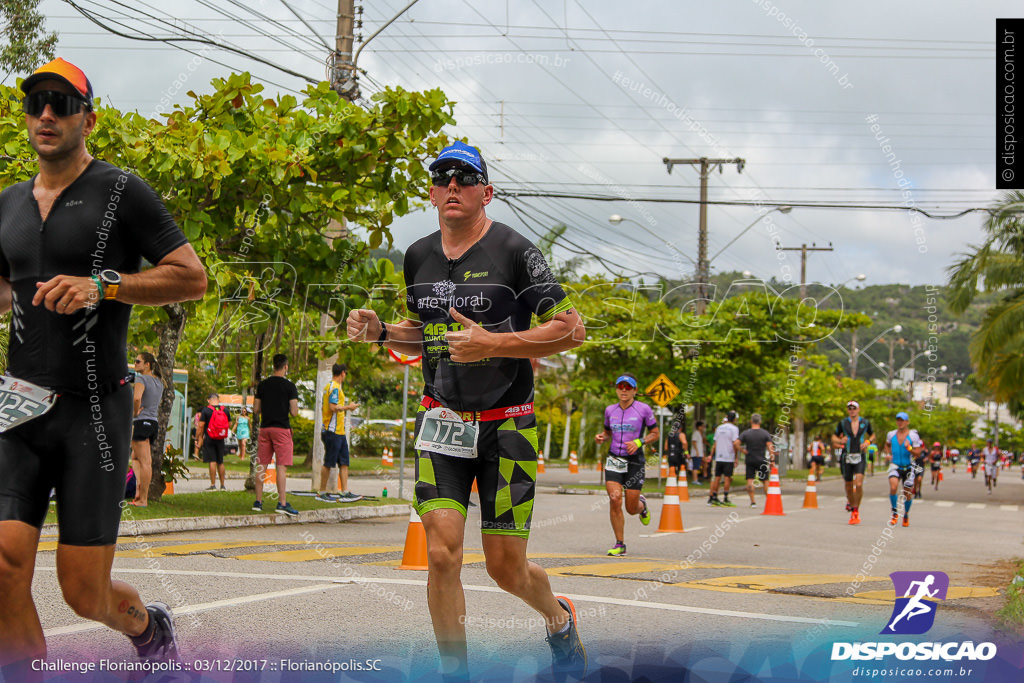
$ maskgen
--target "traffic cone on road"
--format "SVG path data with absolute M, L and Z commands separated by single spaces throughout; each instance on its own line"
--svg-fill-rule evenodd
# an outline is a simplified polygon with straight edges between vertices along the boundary
M 663 455 L 661 460 L 661 464 L 660 473 L 661 478 L 667 478 L 669 474 L 667 456 Z
M 427 545 L 425 531 L 421 520 L 414 508 L 410 513 L 410 518 L 403 552 L 402 561 L 398 569 L 405 570 L 428 570 Z
M 578 474 L 579 472 L 577 455 L 575 451 L 570 451 L 569 466 L 568 470 L 570 474 Z
M 389 448 L 387 449 L 388 465 L 386 465 L 390 468 L 394 468 L 394 456 L 393 449 Z
M 537 471 L 538 474 L 542 474 L 545 473 L 545 465 L 544 454 L 542 450 L 538 452 Z
M 683 533 L 684 531 L 681 517 L 680 500 L 674 469 L 667 476 L 666 485 L 659 524 L 658 533 Z
M 670 468 L 668 480 L 670 481 L 675 480 L 678 495 L 680 502 L 688 502 L 690 499 L 688 489 L 688 478 L 684 469 L 681 476 L 676 472 L 675 468 Z
M 814 475 L 809 475 L 805 491 L 805 496 L 802 508 L 807 509 L 818 509 L 818 506 L 816 492 L 816 480 Z
M 782 501 L 780 480 L 777 468 L 773 465 L 771 469 L 770 477 L 767 492 L 765 509 L 761 515 L 784 515 Z
M 386 447 L 382 449 L 381 462 L 381 467 L 388 468 L 388 456 L 387 449 Z

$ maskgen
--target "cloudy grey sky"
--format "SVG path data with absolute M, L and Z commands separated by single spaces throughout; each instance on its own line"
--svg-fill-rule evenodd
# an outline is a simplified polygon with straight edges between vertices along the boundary
M 918 218 L 904 210 L 848 208 L 853 206 L 915 206 L 940 217 L 994 201 L 995 17 L 1013 16 L 1020 4 L 1001 0 L 983 3 L 868 0 L 857 4 L 786 0 L 749 0 L 621 3 L 608 0 L 516 1 L 421 0 L 366 47 L 359 61 L 366 94 L 390 84 L 415 89 L 441 86 L 457 104 L 454 134 L 467 137 L 490 160 L 492 181 L 501 191 L 602 196 L 616 201 L 517 196 L 494 203 L 488 213 L 534 237 L 559 221 L 569 226 L 560 256 L 596 254 L 587 269 L 687 277 L 696 258 L 698 206 L 641 200 L 698 200 L 698 172 L 679 165 L 669 175 L 661 158 L 744 158 L 742 174 L 731 164 L 709 180 L 711 201 L 796 206 L 787 214 L 774 211 L 733 242 L 760 214 L 756 206 L 709 206 L 709 254 L 713 271 L 750 270 L 755 276 L 799 279 L 799 255 L 788 251 L 782 260 L 774 246 L 833 245 L 834 251 L 811 254 L 807 280 L 836 284 L 865 272 L 868 284 L 941 282 L 955 254 L 980 238 L 981 213 L 950 220 Z M 109 34 L 62 0 L 43 0 L 49 28 L 61 34 L 59 53 L 88 72 L 98 95 L 117 106 L 152 115 L 163 101 L 183 101 L 188 89 L 208 89 L 210 78 L 232 69 L 252 71 L 273 93 L 300 89 L 303 81 L 235 54 L 209 49 L 190 67 L 194 56 L 161 43 L 135 41 Z M 313 78 L 323 77 L 326 49 L 281 1 L 179 0 L 170 3 L 75 0 L 77 4 L 120 32 L 161 37 L 192 31 L 211 35 Z M 334 41 L 335 3 L 330 0 L 287 1 L 331 45 Z M 361 33 L 367 37 L 406 5 L 406 0 L 366 2 Z M 395 244 L 402 248 L 437 225 L 434 215 L 418 212 L 395 225 Z M 611 226 L 610 213 L 628 220 Z

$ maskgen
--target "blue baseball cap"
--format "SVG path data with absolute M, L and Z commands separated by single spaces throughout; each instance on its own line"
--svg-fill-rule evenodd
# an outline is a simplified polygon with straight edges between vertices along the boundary
M 633 378 L 629 376 L 623 375 L 618 377 L 615 381 L 616 386 L 619 384 L 624 382 L 630 385 L 634 388 L 637 388 L 637 381 Z
M 485 183 L 489 182 L 486 164 L 477 149 L 461 141 L 457 141 L 443 149 L 436 159 L 429 165 L 428 170 L 432 172 L 448 165 L 459 165 L 468 167 L 482 174 L 484 178 Z
M 905 420 L 909 421 L 909 415 L 905 412 L 901 411 L 896 414 L 895 418 L 899 420 Z

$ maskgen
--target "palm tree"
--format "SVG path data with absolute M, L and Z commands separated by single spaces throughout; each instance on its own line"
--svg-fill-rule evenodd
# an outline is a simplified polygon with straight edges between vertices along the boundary
M 994 400 L 1009 403 L 1014 413 L 1024 412 L 1024 191 L 1013 191 L 1005 194 L 991 212 L 984 226 L 986 238 L 982 245 L 971 245 L 971 251 L 949 268 L 949 306 L 954 313 L 962 313 L 969 307 L 980 291 L 1001 293 L 1001 298 L 987 309 L 978 330 L 972 335 L 969 350 L 979 384 Z

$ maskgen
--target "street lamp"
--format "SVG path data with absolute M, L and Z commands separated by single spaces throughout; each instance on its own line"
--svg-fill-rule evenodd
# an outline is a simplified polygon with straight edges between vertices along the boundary
M 613 214 L 608 217 L 609 224 L 617 225 L 625 221 L 627 221 L 635 224 L 648 233 L 660 240 L 664 241 L 664 236 L 656 233 L 643 224 L 633 219 L 627 218 L 617 214 Z M 681 255 L 696 266 L 696 261 L 670 243 L 666 243 L 677 253 Z
M 772 213 L 777 211 L 784 214 L 789 214 L 792 210 L 792 206 L 785 205 L 783 206 L 777 206 L 761 215 L 746 227 L 713 255 L 708 261 L 709 264 L 735 242 L 764 218 Z

